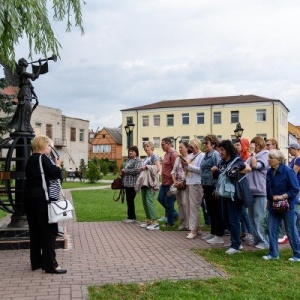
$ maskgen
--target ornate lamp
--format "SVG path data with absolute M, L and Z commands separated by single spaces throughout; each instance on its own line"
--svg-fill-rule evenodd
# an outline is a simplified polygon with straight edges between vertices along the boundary
M 237 140 L 239 140 L 242 136 L 244 129 L 242 128 L 240 123 L 237 123 L 236 128 L 234 131 L 235 137 L 236 135 Z

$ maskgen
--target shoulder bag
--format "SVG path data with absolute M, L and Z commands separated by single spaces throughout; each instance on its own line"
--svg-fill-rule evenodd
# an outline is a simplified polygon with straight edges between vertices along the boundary
M 218 180 L 216 186 L 216 194 L 222 197 L 227 198 L 234 200 L 235 191 L 235 187 L 233 183 L 230 178 L 226 175 L 226 173 L 230 168 L 233 164 L 239 157 L 236 157 L 227 167 L 221 174 L 219 174 Z
M 115 189 L 113 190 L 119 189 L 119 190 L 123 189 L 123 186 L 122 179 L 123 178 L 119 177 L 115 179 L 114 179 L 112 183 L 111 184 L 111 189 Z
M 48 223 L 50 224 L 68 220 L 73 219 L 73 216 L 72 211 L 74 210 L 72 205 L 70 201 L 66 199 L 63 193 L 61 187 L 60 190 L 62 195 L 64 199 L 50 202 L 49 199 L 48 189 L 46 183 L 43 166 L 42 165 L 42 155 L 40 155 L 39 160 L 40 169 L 41 173 L 42 179 L 43 188 L 45 192 L 45 196 L 48 203 Z

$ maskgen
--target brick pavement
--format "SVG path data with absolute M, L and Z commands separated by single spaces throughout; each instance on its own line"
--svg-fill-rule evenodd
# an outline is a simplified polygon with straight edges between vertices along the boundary
M 68 269 L 67 275 L 45 274 L 42 270 L 31 271 L 29 260 L 29 250 L 8 250 L 0 251 L 1 290 L 0 299 L 28 300 L 35 299 L 50 299 L 71 300 L 87 299 L 87 286 L 92 285 L 100 285 L 108 283 L 115 283 L 144 282 L 154 280 L 169 279 L 173 280 L 184 279 L 205 279 L 213 277 L 222 277 L 227 276 L 194 253 L 189 249 L 196 248 L 210 248 L 210 245 L 198 238 L 191 240 L 185 238 L 186 232 L 176 232 L 150 231 L 140 228 L 138 223 L 128 224 L 121 222 L 98 222 L 82 223 L 69 221 L 65 224 L 69 235 L 68 249 L 56 249 L 58 262 Z

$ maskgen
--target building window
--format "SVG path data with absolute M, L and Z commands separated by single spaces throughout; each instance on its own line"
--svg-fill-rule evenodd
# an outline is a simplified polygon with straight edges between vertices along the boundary
M 259 122 L 266 121 L 266 110 L 264 109 L 257 109 L 256 112 L 256 120 Z
M 154 126 L 160 126 L 160 115 L 154 115 L 153 118 L 153 122 Z
M 111 145 L 93 145 L 93 153 L 111 153 Z
M 214 112 L 213 115 L 214 124 L 221 124 L 221 112 Z
M 204 113 L 197 113 L 197 124 L 204 124 Z
M 267 139 L 267 134 L 263 133 L 259 133 L 256 135 L 264 139 L 265 142 Z
M 149 116 L 142 116 L 142 126 L 144 127 L 148 127 L 149 125 Z
M 46 124 L 46 134 L 51 140 L 53 137 L 53 135 L 52 124 Z
M 204 138 L 204 136 L 202 135 L 195 135 L 194 137 L 201 141 L 202 142 Z
M 168 114 L 167 117 L 167 126 L 174 126 L 174 114 Z
M 36 123 L 35 126 L 35 134 L 36 136 L 40 136 L 41 135 L 41 131 L 42 123 Z
M 79 132 L 79 140 L 80 142 L 84 142 L 84 129 L 80 129 Z
M 71 128 L 70 141 L 76 141 L 76 128 L 72 127 Z
M 154 148 L 160 148 L 160 137 L 153 137 L 153 140 Z
M 231 111 L 231 123 L 239 123 L 239 111 Z
M 182 113 L 182 124 L 184 125 L 188 125 L 189 123 L 189 113 Z
M 180 140 L 181 141 L 189 142 L 190 138 L 189 136 L 182 136 Z

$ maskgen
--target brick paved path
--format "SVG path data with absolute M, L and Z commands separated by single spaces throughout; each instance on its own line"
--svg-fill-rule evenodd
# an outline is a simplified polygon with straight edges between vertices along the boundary
M 1 288 L 0 299 L 18 299 L 22 300 L 37 299 L 58 299 L 62 300 L 77 299 L 87 299 L 87 286 L 95 284 L 141 282 L 164 279 L 204 279 L 212 277 L 225 276 L 222 272 L 211 265 L 192 252 L 190 248 L 209 248 L 210 246 L 199 238 L 189 240 L 185 238 L 186 232 L 174 232 L 150 231 L 140 228 L 138 224 L 126 224 L 122 222 L 105 222 L 85 223 L 70 222 L 66 224 L 69 237 L 68 249 L 57 249 L 57 256 L 58 262 L 68 269 L 68 273 L 64 275 L 45 274 L 42 270 L 31 271 L 29 260 L 29 250 L 10 250 L 0 251 L 0 260 Z

